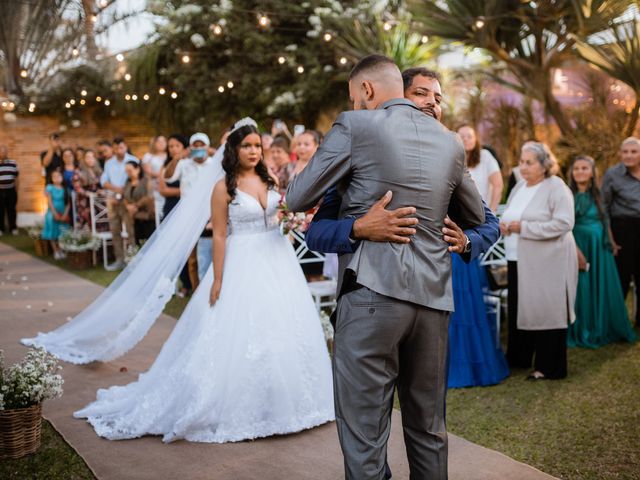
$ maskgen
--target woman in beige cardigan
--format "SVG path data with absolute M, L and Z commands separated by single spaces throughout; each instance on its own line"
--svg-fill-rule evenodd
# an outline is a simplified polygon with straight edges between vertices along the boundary
M 501 232 L 505 238 L 505 246 L 508 263 L 509 294 L 508 315 L 509 319 L 507 360 L 513 368 L 530 368 L 535 355 L 534 372 L 526 378 L 534 380 L 564 378 L 567 374 L 567 330 L 569 323 L 575 321 L 574 306 L 578 276 L 578 266 L 576 246 L 571 232 L 574 225 L 574 210 L 572 194 L 564 182 L 553 174 L 556 167 L 555 159 L 546 145 L 536 142 L 528 142 L 523 145 L 519 165 L 522 178 L 510 194 L 506 209 L 501 219 Z

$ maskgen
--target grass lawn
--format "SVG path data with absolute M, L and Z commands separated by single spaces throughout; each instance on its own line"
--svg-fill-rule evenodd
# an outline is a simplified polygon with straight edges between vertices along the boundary
M 613 479 L 640 479 L 640 347 L 640 343 L 610 345 L 597 350 L 569 349 L 569 378 L 561 381 L 530 382 L 524 381 L 525 371 L 512 371 L 512 376 L 500 385 L 492 387 L 449 390 L 447 405 L 448 430 L 482 446 L 496 450 L 557 477 L 570 480 Z M 81 459 L 47 423 L 43 436 L 43 447 L 37 454 L 25 459 L 0 463 L 0 478 L 18 479 L 29 478 L 65 479 L 92 478 L 92 474 Z M 105 286 L 117 275 L 98 267 L 87 271 L 71 271 L 82 277 Z M 34 254 L 33 241 L 25 236 L 12 237 L 4 235 L 0 240 L 27 253 Z M 174 298 L 164 312 L 177 318 L 186 304 L 186 299 Z M 65 263 L 46 260 L 65 269 Z

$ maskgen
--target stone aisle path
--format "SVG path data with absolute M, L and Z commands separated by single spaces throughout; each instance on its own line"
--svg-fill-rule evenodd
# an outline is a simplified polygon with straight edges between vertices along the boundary
M 164 444 L 156 437 L 113 442 L 99 438 L 88 424 L 72 417 L 72 412 L 92 401 L 98 388 L 129 383 L 150 366 L 175 323 L 175 319 L 163 315 L 143 341 L 132 352 L 113 362 L 78 366 L 64 363 L 65 393 L 63 398 L 45 403 L 44 415 L 82 457 L 99 479 L 145 479 L 286 480 L 334 480 L 343 478 L 342 461 L 335 426 L 331 424 L 298 434 L 254 441 L 220 445 L 179 442 Z M 4 350 L 7 362 L 12 363 L 22 358 L 26 349 L 18 343 L 20 338 L 33 336 L 39 331 L 48 331 L 63 323 L 91 302 L 103 288 L 0 243 L 0 349 Z M 450 434 L 450 480 L 545 480 L 555 478 L 503 455 Z M 409 479 L 399 414 L 395 411 L 389 451 L 389 461 L 396 480 Z

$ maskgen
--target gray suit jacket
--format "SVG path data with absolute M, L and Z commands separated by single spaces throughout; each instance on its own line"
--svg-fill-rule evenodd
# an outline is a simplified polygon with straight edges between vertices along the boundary
M 340 257 L 339 290 L 346 269 L 354 271 L 358 283 L 384 295 L 440 310 L 454 310 L 451 282 L 451 258 L 441 232 L 450 201 L 456 212 L 455 219 L 464 229 L 484 223 L 484 212 L 481 198 L 473 181 L 466 171 L 464 149 L 458 137 L 434 119 L 420 112 L 413 103 L 405 99 L 396 99 L 385 103 L 380 109 L 373 111 L 351 111 L 340 114 L 308 166 L 290 182 L 286 196 L 288 207 L 294 211 L 304 211 L 316 205 L 329 188 L 335 184 L 342 197 L 341 217 L 362 215 L 390 189 L 393 193 L 390 209 L 415 205 L 419 222 L 416 233 L 410 244 L 400 244 L 362 241 L 356 253 Z

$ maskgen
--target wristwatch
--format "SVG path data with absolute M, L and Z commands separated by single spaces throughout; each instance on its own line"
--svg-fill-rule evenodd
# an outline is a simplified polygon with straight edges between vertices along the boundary
M 466 238 L 467 239 L 464 248 L 463 253 L 470 253 L 472 249 L 471 242 L 470 238 L 467 235 Z

